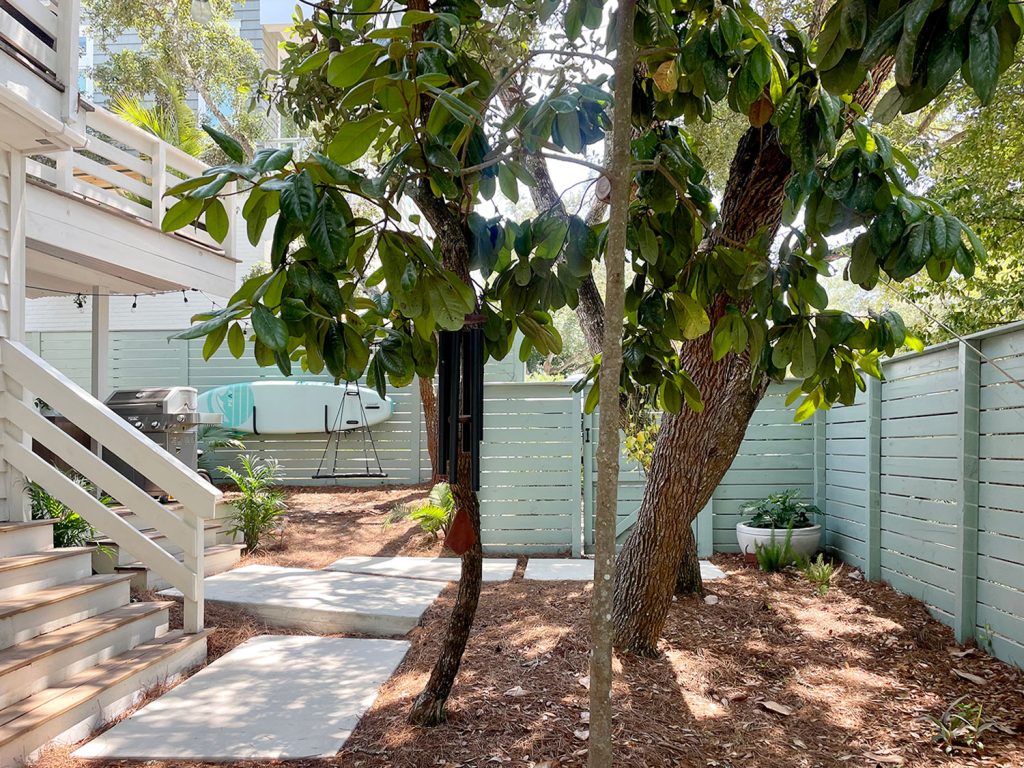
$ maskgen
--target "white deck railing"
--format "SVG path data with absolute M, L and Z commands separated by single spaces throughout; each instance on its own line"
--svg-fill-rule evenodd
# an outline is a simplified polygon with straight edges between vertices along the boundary
M 2 444 L 2 459 L 19 473 L 32 480 L 177 588 L 184 596 L 184 630 L 192 634 L 203 629 L 204 521 L 213 517 L 222 493 L 23 345 L 3 338 L 0 342 L 0 364 L 5 385 L 0 396 L 0 412 L 8 428 Z M 180 513 L 166 508 L 26 403 L 28 393 L 45 401 L 110 452 L 131 462 L 132 466 L 181 503 Z M 31 450 L 28 437 L 39 442 L 84 477 L 126 506 L 149 526 L 161 532 L 184 552 L 182 562 L 176 558 Z
M 6 0 L 0 8 L 0 35 L 28 66 L 35 68 L 42 74 L 49 77 L 65 90 L 64 117 L 68 117 L 77 106 L 78 53 L 79 43 L 79 0 Z
M 85 116 L 89 144 L 83 149 L 47 155 L 53 160 L 30 159 L 26 162 L 28 175 L 58 189 L 130 215 L 159 228 L 165 212 L 179 198 L 165 195 L 166 191 L 183 180 L 202 174 L 208 167 L 205 163 L 145 131 L 122 120 L 107 110 L 97 107 Z M 205 215 L 197 225 L 181 229 L 177 234 L 232 256 L 232 233 L 227 236 L 222 247 L 205 231 Z M 221 200 L 228 208 L 228 219 L 234 221 L 232 196 Z

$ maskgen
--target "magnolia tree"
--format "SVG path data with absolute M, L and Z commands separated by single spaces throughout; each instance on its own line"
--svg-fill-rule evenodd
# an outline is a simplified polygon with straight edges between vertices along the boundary
M 799 417 L 852 398 L 878 370 L 879 357 L 913 342 L 896 313 L 857 317 L 830 308 L 822 282 L 832 255 L 829 237 L 848 230 L 855 236 L 846 278 L 866 288 L 924 271 L 935 280 L 971 272 L 983 248 L 969 228 L 912 190 L 913 167 L 879 127 L 890 115 L 928 105 L 960 71 L 983 100 L 990 99 L 1020 35 L 1020 9 L 999 0 L 842 1 L 817 13 L 806 28 L 786 19 L 770 25 L 745 2 L 636 3 L 636 62 L 630 83 L 608 79 L 607 39 L 617 40 L 617 19 L 596 0 L 520 2 L 346 0 L 316 4 L 297 24 L 284 69 L 267 86 L 279 108 L 316 135 L 318 150 L 297 158 L 288 150 L 262 150 L 249 158 L 230 137 L 211 132 L 232 161 L 171 190 L 184 196 L 166 213 L 165 229 L 178 229 L 223 204 L 217 197 L 231 181 L 247 194 L 242 213 L 254 244 L 272 220 L 272 272 L 246 281 L 223 310 L 199 316 L 187 337 L 205 336 L 207 357 L 222 345 L 290 373 L 293 366 L 384 389 L 434 375 L 437 331 L 482 319 L 489 356 L 505 357 L 521 332 L 520 357 L 559 351 L 561 340 L 549 313 L 566 305 L 575 308 L 595 349 L 605 330 L 601 297 L 590 271 L 608 243 L 601 204 L 582 216 L 563 205 L 547 164 L 564 159 L 616 180 L 587 150 L 605 139 L 617 93 L 631 92 L 626 282 L 620 391 L 665 410 L 637 526 L 619 559 L 614 611 L 617 646 L 638 653 L 654 652 L 684 557 L 691 550 L 690 524 L 729 466 L 767 381 L 796 376 Z M 416 723 L 438 722 L 455 676 L 480 594 L 480 538 L 464 557 L 459 591 L 437 665 L 411 716 Z M 728 111 L 748 120 L 717 207 L 685 125 Z M 498 195 L 517 201 L 522 186 L 533 196 L 537 214 L 520 220 L 496 215 L 487 201 Z M 479 533 L 479 506 L 468 484 L 454 485 L 455 503 Z M 367 217 L 351 213 L 358 198 L 374 213 Z M 896 82 L 868 113 L 893 70 Z M 596 407 L 601 388 L 592 386 L 586 407 Z

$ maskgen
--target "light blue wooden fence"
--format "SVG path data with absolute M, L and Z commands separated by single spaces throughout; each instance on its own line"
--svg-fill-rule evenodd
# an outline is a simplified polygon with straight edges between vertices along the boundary
M 865 573 L 923 601 L 934 615 L 954 628 L 961 640 L 973 637 L 999 657 L 1024 666 L 1024 386 L 1024 324 L 1013 325 L 886 362 L 884 382 L 871 381 L 854 405 L 819 413 L 809 423 L 794 424 L 792 410 L 784 405 L 786 387 L 773 387 L 755 413 L 735 461 L 696 524 L 700 552 L 737 550 L 734 531 L 740 503 L 786 488 L 797 488 L 824 509 L 825 547 Z M 488 367 L 481 503 L 485 548 L 491 552 L 565 552 L 577 554 L 590 547 L 592 528 L 596 421 L 582 413 L 580 399 L 563 383 L 523 383 L 515 362 Z M 222 354 L 203 364 L 198 343 L 167 342 L 165 332 L 119 332 L 111 340 L 111 380 L 115 388 L 187 382 L 200 388 L 277 374 Z M 429 465 L 417 392 L 411 388 L 395 392 L 396 416 L 379 430 L 380 453 L 393 482 L 418 482 L 428 478 Z M 249 448 L 267 450 L 282 460 L 290 482 L 308 482 L 323 449 L 323 435 L 251 440 Z M 43 356 L 83 384 L 89 377 L 89 334 L 47 333 L 30 335 L 29 341 Z M 627 537 L 644 489 L 644 476 L 624 459 L 620 477 L 619 520 L 620 543 Z

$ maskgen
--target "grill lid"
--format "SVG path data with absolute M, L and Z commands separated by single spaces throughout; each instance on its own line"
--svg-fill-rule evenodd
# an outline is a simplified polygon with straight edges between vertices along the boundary
M 160 387 L 117 390 L 107 398 L 106 403 L 114 412 L 121 414 L 178 414 L 195 412 L 197 408 L 197 389 L 190 387 L 179 386 L 175 387 Z

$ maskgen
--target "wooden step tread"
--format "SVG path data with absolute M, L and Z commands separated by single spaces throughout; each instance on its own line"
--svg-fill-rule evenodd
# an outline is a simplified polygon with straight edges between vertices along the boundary
M 4 522 L 0 523 L 0 533 L 3 533 L 25 528 L 44 526 L 52 526 L 57 522 L 56 519 L 50 518 L 18 522 Z
M 79 547 L 63 548 L 8 556 L 0 558 L 0 573 L 45 563 L 92 552 L 95 548 L 87 546 L 88 547 Z
M 116 505 L 109 508 L 117 515 L 124 517 L 130 516 L 134 514 L 130 507 L 122 505 Z M 184 507 L 180 502 L 173 502 L 160 505 L 165 509 L 174 512 L 179 512 L 183 511 Z
M 223 544 L 219 545 L 212 545 L 204 548 L 204 556 L 209 556 L 219 554 L 231 550 L 236 550 L 240 552 L 244 549 L 244 545 L 240 544 Z M 116 566 L 116 570 L 120 571 L 127 570 L 135 571 L 148 569 L 146 565 L 139 561 L 135 562 Z M 183 553 L 178 553 L 173 556 L 180 562 L 184 562 L 184 557 Z
M 35 637 L 0 651 L 0 677 L 17 669 L 37 662 L 50 655 L 69 647 L 85 642 L 138 620 L 168 609 L 175 604 L 171 601 L 145 601 L 125 605 L 104 613 Z
M 49 721 L 71 710 L 166 658 L 205 638 L 206 632 L 188 635 L 176 629 L 155 640 L 144 643 L 119 656 L 100 663 L 47 689 L 14 704 L 0 711 L 0 747 Z
M 139 528 L 138 531 L 152 540 L 156 540 L 166 538 L 167 534 L 155 528 Z M 117 542 L 109 537 L 101 537 L 91 540 L 92 543 L 108 547 L 117 546 Z M 204 530 L 207 531 L 222 528 L 222 522 L 214 520 L 209 520 L 204 522 Z
M 37 608 L 66 600 L 98 590 L 109 585 L 131 579 L 129 575 L 112 574 L 110 575 L 95 575 L 75 581 L 38 590 L 28 594 L 0 600 L 0 620 L 17 614 Z

